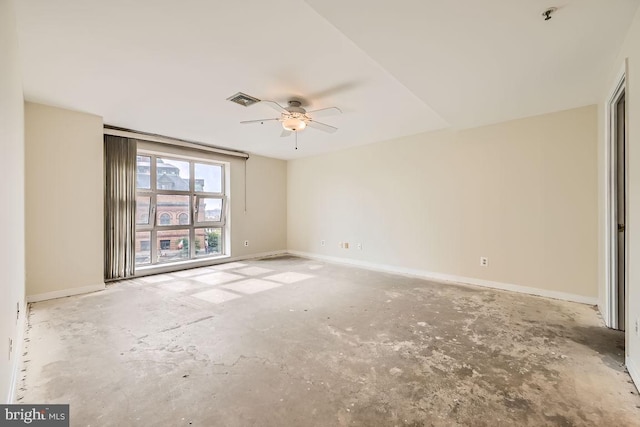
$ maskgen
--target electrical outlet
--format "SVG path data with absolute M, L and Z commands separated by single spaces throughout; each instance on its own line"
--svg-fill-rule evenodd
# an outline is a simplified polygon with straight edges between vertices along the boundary
M 321 246 L 325 246 L 325 242 L 326 244 L 325 240 L 321 240 L 320 242 Z
M 489 266 L 488 265 L 488 258 L 486 257 L 480 257 L 480 266 L 485 267 Z
M 357 248 L 358 250 L 362 250 L 362 243 L 357 243 Z
M 249 241 L 247 240 L 244 241 L 244 246 L 247 247 L 249 246 Z

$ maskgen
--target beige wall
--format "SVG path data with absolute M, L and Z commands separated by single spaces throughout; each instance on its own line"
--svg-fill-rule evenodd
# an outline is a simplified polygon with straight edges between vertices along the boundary
M 27 295 L 33 299 L 58 296 L 65 292 L 87 287 L 103 286 L 104 218 L 103 203 L 103 125 L 101 117 L 33 103 L 26 103 L 26 169 L 27 271 Z M 245 213 L 244 159 L 226 158 L 231 164 L 231 257 L 240 257 L 286 250 L 286 162 L 253 155 L 247 162 L 247 209 Z M 244 240 L 249 240 L 249 247 L 243 245 Z
M 33 103 L 25 103 L 26 177 L 26 277 L 27 296 L 32 296 L 90 286 L 104 286 L 103 273 L 103 201 L 104 197 L 102 123 L 101 117 Z
M 597 294 L 597 189 L 596 185 L 597 145 L 597 107 L 581 108 L 457 132 L 451 131 L 423 134 L 310 158 L 290 161 L 288 167 L 288 246 L 291 250 L 379 265 L 540 289 L 554 293 L 580 296 L 582 300 L 594 301 Z M 489 257 L 489 267 L 479 267 L 480 256 Z M 349 241 L 351 249 L 339 249 L 340 241 Z M 362 242 L 362 251 L 355 247 Z
M 245 214 L 244 191 L 244 166 L 238 162 L 232 166 L 232 201 L 231 205 L 232 249 L 232 257 L 276 251 L 285 251 L 287 247 L 287 196 L 286 192 L 287 178 L 287 165 L 286 161 L 252 155 L 246 164 L 247 170 L 247 209 Z M 249 239 L 249 247 L 244 247 L 243 242 Z
M 600 127 L 599 136 L 599 210 L 600 214 L 599 229 L 600 242 L 599 247 L 599 276 L 601 308 L 604 308 L 605 280 L 605 262 L 604 249 L 605 241 L 604 226 L 605 198 L 604 191 L 606 179 L 605 172 L 605 146 L 604 137 L 606 104 L 611 90 L 616 83 L 617 74 L 624 67 L 625 59 L 628 61 L 626 99 L 628 119 L 628 215 L 627 219 L 628 255 L 628 305 L 626 343 L 627 365 L 636 385 L 640 387 L 640 337 L 634 326 L 640 319 L 640 9 L 636 14 L 622 47 L 615 46 L 611 48 L 621 51 L 612 68 L 602 95 L 599 118 Z
M 20 327 L 24 318 L 25 283 L 24 274 L 25 263 L 24 224 L 24 125 L 22 85 L 14 7 L 13 2 L 8 0 L 0 0 L 0 69 L 0 159 L 2 160 L 3 178 L 0 182 L 0 198 L 2 205 L 0 212 L 0 233 L 3 237 L 3 244 L 0 248 L 0 388 L 3 401 L 10 402 L 13 398 L 11 386 L 17 372 L 15 363 L 19 356 L 21 347 L 19 341 L 21 334 Z M 16 315 L 16 304 L 20 305 L 21 315 L 19 320 Z M 9 338 L 13 340 L 13 351 L 9 353 Z

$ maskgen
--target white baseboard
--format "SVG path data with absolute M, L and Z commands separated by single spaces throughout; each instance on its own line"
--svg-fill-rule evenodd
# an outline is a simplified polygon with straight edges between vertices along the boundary
M 329 256 L 294 250 L 278 250 L 237 256 L 221 259 L 216 263 L 208 265 L 284 255 L 288 254 L 335 263 L 349 265 L 376 271 L 399 274 L 407 276 L 440 281 L 467 284 L 551 298 L 593 305 L 597 305 L 598 301 L 597 297 L 590 297 L 567 293 L 486 280 L 431 272 L 423 270 L 414 269 L 337 257 Z M 35 302 L 93 292 L 105 289 L 104 283 L 100 284 L 62 290 L 27 296 L 27 302 Z M 163 273 L 155 270 L 147 272 L 149 274 Z
M 636 389 L 640 389 L 640 371 L 632 359 L 628 356 L 626 356 L 625 361 L 626 366 L 629 373 L 636 387 Z
M 28 313 L 28 306 L 24 300 L 21 303 L 21 313 L 17 321 L 15 339 L 13 342 L 13 346 L 11 370 L 11 378 L 6 403 L 9 404 L 15 403 L 16 399 L 17 391 L 20 380 L 20 376 L 23 350 L 24 335 L 26 328 L 26 321 Z
M 66 297 L 76 295 L 99 291 L 105 289 L 105 285 L 104 282 L 99 284 L 86 286 L 82 287 L 65 289 L 61 290 L 27 296 L 27 303 L 38 302 L 53 299 Z
M 371 270 L 398 274 L 418 278 L 473 285 L 509 291 L 550 298 L 592 305 L 597 305 L 598 301 L 597 297 L 590 297 L 568 293 L 523 286 L 474 278 L 451 275 L 401 267 L 337 257 L 321 255 L 301 251 L 289 250 L 289 254 L 307 258 L 320 260 L 359 267 Z
M 289 254 L 289 251 L 285 250 L 279 250 L 275 251 L 263 252 L 261 253 L 244 255 L 240 256 L 232 257 L 224 262 L 239 261 L 253 259 L 272 257 L 278 256 L 285 255 Z

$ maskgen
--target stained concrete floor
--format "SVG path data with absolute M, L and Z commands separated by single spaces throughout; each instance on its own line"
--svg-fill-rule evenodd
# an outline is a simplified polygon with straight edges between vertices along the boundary
M 32 304 L 29 315 L 23 380 L 18 399 L 26 403 L 70 403 L 72 426 L 450 426 L 522 426 L 625 426 L 640 425 L 640 399 L 623 366 L 623 333 L 605 329 L 595 309 L 585 305 L 461 285 L 444 284 L 289 257 L 234 263 L 117 283 L 102 292 Z

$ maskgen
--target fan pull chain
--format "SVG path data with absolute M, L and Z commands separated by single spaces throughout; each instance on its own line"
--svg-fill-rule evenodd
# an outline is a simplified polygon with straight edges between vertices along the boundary
M 295 135 L 295 150 L 298 150 L 298 142 L 297 133 L 298 135 L 297 131 L 294 131 Z

